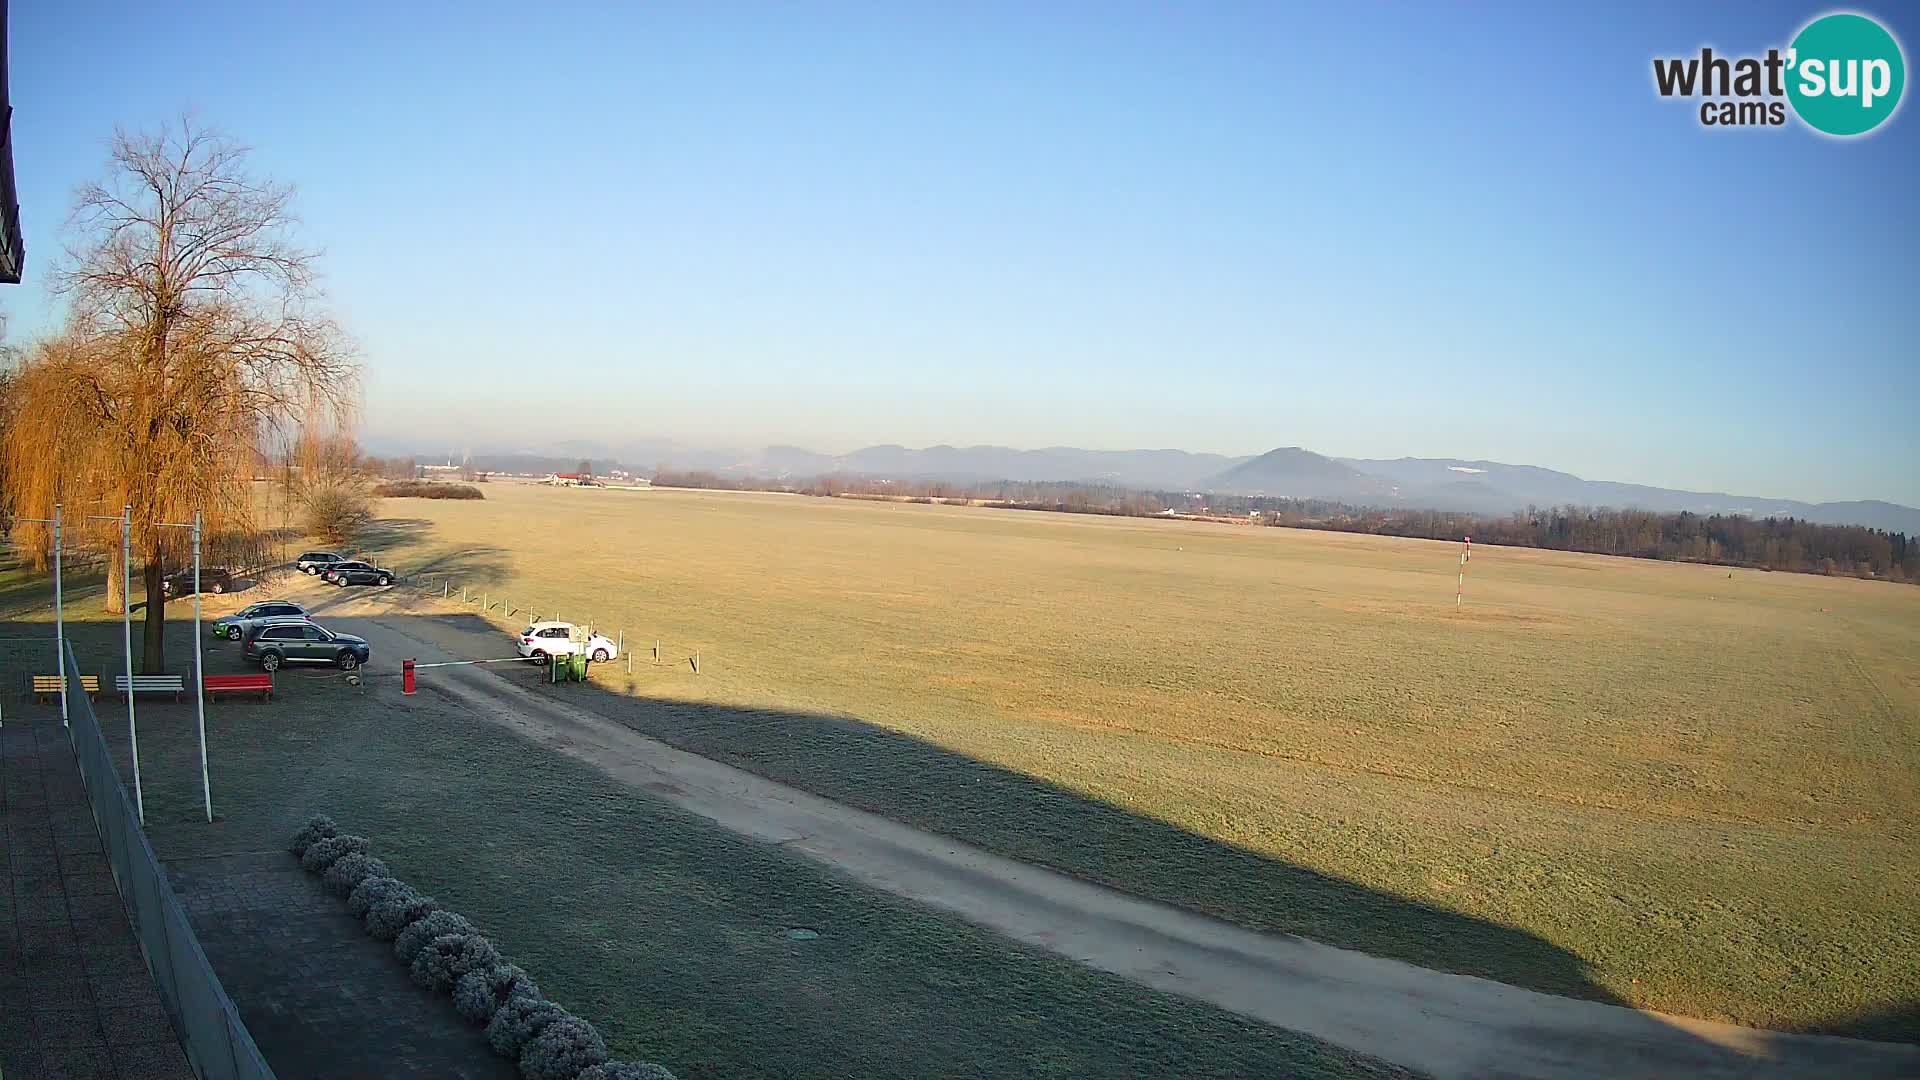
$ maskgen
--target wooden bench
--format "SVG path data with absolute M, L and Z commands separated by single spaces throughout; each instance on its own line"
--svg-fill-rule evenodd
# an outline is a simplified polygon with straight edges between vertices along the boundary
M 273 687 L 272 677 L 267 674 L 257 674 L 223 675 L 211 675 L 203 677 L 203 691 L 211 697 L 224 693 L 259 692 L 264 700 L 270 700 Z
M 32 675 L 32 690 L 39 702 L 46 702 L 61 693 L 61 677 L 57 675 Z M 79 679 L 80 687 L 90 698 L 98 695 L 100 688 L 99 677 L 95 675 L 80 675 Z
M 131 693 L 168 693 L 173 695 L 176 701 L 180 701 L 184 693 L 184 676 L 177 675 L 132 675 Z M 124 701 L 129 693 L 129 678 L 124 675 L 117 675 L 114 680 L 116 690 Z

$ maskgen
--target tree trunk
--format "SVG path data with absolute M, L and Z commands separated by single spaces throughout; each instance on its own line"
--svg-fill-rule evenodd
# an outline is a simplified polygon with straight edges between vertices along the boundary
M 157 674 L 166 672 L 165 649 L 165 597 L 162 585 L 165 575 L 162 560 L 156 555 L 146 560 L 143 573 L 146 595 L 145 618 L 143 634 L 143 653 L 142 674 Z
M 124 612 L 126 603 L 122 548 L 120 541 L 116 538 L 109 546 L 109 558 L 106 570 L 106 589 L 105 610 L 111 614 L 120 614 Z

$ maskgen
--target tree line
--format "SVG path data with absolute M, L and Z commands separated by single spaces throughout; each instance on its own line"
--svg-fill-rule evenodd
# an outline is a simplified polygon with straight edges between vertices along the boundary
M 1263 525 L 1446 540 L 1471 536 L 1482 543 L 1751 568 L 1920 582 L 1920 537 L 1860 526 L 1821 524 L 1795 518 L 1763 518 L 1569 506 L 1530 509 L 1506 515 L 1360 507 L 1336 501 L 1137 490 L 1116 486 L 1067 482 L 965 482 L 930 480 L 891 480 L 839 475 L 787 481 L 660 468 L 653 477 L 656 486 L 740 490 L 767 490 L 828 497 L 891 498 L 1039 511 L 1124 516 L 1189 516 L 1250 522 Z

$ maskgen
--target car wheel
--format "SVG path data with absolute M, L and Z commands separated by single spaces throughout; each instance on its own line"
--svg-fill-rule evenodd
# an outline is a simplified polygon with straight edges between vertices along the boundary
M 216 595 L 222 594 L 225 587 L 223 583 L 215 582 L 211 587 L 211 592 Z
M 381 575 L 377 580 L 376 584 L 383 587 L 391 585 L 391 578 L 385 575 Z
M 311 576 L 317 575 L 318 571 L 317 567 L 313 566 L 300 567 L 301 572 Z
M 343 651 L 337 658 L 337 665 L 344 671 L 350 672 L 355 670 L 361 665 L 358 657 L 350 651 Z
M 338 587 L 345 588 L 348 583 L 344 575 L 335 578 L 334 582 Z
M 605 663 L 609 658 L 609 654 L 607 650 L 603 648 L 594 650 L 591 658 L 596 662 Z
M 242 635 L 240 628 L 237 626 L 232 626 L 228 628 L 227 636 L 229 640 L 238 641 Z
M 264 670 L 270 673 L 277 671 L 282 665 L 282 656 L 276 652 L 269 652 L 262 655 L 261 660 L 261 665 Z

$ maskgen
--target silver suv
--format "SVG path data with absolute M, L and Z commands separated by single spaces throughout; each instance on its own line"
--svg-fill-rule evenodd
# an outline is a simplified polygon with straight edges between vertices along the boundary
M 211 634 L 217 639 L 240 641 L 254 625 L 267 620 L 280 619 L 306 620 L 307 614 L 302 605 L 283 599 L 276 599 L 254 603 L 234 613 L 214 620 L 211 627 Z

